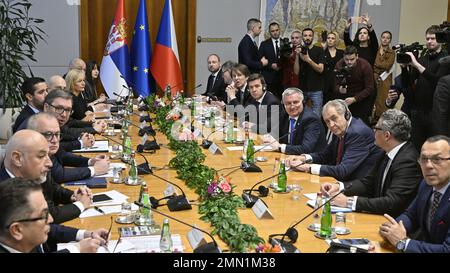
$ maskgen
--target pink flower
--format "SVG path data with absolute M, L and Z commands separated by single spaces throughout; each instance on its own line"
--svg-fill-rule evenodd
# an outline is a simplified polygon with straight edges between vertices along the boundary
M 228 193 L 231 192 L 231 188 L 232 189 L 229 183 L 225 182 L 221 182 L 219 185 L 219 186 L 222 190 L 224 193 Z

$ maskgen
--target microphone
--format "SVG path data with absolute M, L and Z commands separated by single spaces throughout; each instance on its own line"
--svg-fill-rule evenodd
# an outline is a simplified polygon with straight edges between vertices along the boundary
M 146 140 L 147 141 L 143 144 L 138 144 L 136 148 L 137 151 L 141 153 L 145 151 L 143 150 L 152 151 L 159 150 L 160 148 L 159 143 L 158 145 L 155 136 L 151 136 L 153 137 L 153 139 L 152 141 Z
M 201 146 L 205 149 L 209 149 L 209 147 L 214 143 L 211 141 L 209 141 L 209 137 L 221 129 L 222 128 L 217 128 L 217 129 L 211 132 L 202 142 Z
M 275 177 L 279 176 L 278 172 L 277 174 L 271 176 L 255 183 L 250 189 L 244 189 L 242 194 L 241 197 L 242 197 L 247 208 L 251 208 L 259 199 L 259 197 L 251 194 L 253 191 L 257 191 L 259 192 L 261 197 L 265 197 L 267 196 L 269 192 L 269 188 L 262 186 L 262 185 L 258 187 L 258 190 L 254 190 L 255 187 Z M 311 158 L 310 160 L 306 160 L 306 161 L 295 166 L 291 167 L 286 171 L 288 172 L 299 166 L 306 164 L 312 163 L 312 162 Z
M 393 51 L 394 50 L 398 50 L 404 47 L 406 45 L 404 44 L 399 44 L 392 46 Z
M 241 169 L 245 172 L 262 172 L 261 168 L 259 168 L 256 164 L 252 163 L 249 163 L 245 161 L 242 161 L 241 164 Z M 278 140 L 274 140 L 274 141 L 265 145 L 259 149 L 254 151 L 249 157 L 251 157 L 257 153 L 258 152 L 270 146 L 281 139 L 286 137 L 297 130 L 298 126 L 291 131 L 284 135 L 278 138 Z
M 138 135 L 142 137 L 145 134 L 153 136 L 157 135 L 156 134 L 155 130 L 153 129 L 151 125 L 146 127 L 142 128 L 138 125 L 133 123 L 131 120 L 123 118 L 129 123 L 129 124 L 139 129 Z
M 138 206 L 147 209 L 151 210 L 151 211 L 164 216 L 175 221 L 190 227 L 199 231 L 207 235 L 214 241 L 200 246 L 195 249 L 194 248 L 194 253 L 221 253 L 221 251 L 218 246 L 216 241 L 212 235 L 204 230 L 192 225 L 161 212 L 145 205 L 140 202 L 135 201 L 134 203 Z
M 336 198 L 336 197 L 345 192 L 345 189 L 340 191 L 326 202 L 325 202 L 304 217 L 286 230 L 286 232 L 282 234 L 275 234 L 269 235 L 269 241 L 274 245 L 278 244 L 279 245 L 284 249 L 285 249 L 289 252 L 294 252 L 297 250 L 293 244 L 297 241 L 298 237 L 298 232 L 295 228 L 297 225 L 301 223 L 309 217 L 315 213 L 328 203 L 329 203 Z M 287 236 L 290 240 L 290 242 L 285 242 L 284 239 Z M 282 236 L 281 240 L 274 238 L 276 236 Z
M 139 164 L 137 167 L 139 176 L 140 175 L 152 174 L 152 172 L 151 167 L 146 157 L 141 153 L 137 151 L 134 152 L 144 158 L 145 162 L 146 163 Z M 122 145 L 123 144 L 118 141 L 113 139 L 105 135 L 101 135 L 107 139 L 120 145 Z
M 168 207 L 170 211 L 177 211 L 188 210 L 192 209 L 192 207 L 187 199 L 185 194 L 182 188 L 176 184 L 168 180 L 153 173 L 149 174 L 172 185 L 176 187 L 181 191 L 182 195 L 175 195 L 168 196 L 158 200 L 154 198 L 153 199 L 152 207 L 156 209 L 159 205 L 159 201 L 166 199 L 168 199 L 167 204 Z

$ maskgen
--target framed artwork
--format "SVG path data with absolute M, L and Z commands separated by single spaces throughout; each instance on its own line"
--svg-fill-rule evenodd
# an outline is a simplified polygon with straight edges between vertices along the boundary
M 360 0 L 261 0 L 261 10 L 260 19 L 262 22 L 265 38 L 269 38 L 268 29 L 268 25 L 274 21 L 279 23 L 281 31 L 281 36 L 290 38 L 291 32 L 296 29 L 300 31 L 305 28 L 312 28 L 315 33 L 315 42 L 321 42 L 321 34 L 323 30 L 339 32 L 340 40 L 339 47 L 343 47 L 343 35 L 347 19 L 352 17 L 355 22 L 359 22 Z M 358 24 L 352 24 L 351 34 L 351 38 L 358 28 Z

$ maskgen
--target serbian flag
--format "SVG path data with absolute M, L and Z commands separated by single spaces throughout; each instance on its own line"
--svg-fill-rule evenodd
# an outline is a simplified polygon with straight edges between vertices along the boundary
M 115 93 L 121 96 L 127 96 L 129 92 L 128 86 L 131 81 L 129 51 L 126 38 L 127 38 L 126 30 L 127 30 L 125 14 L 124 0 L 118 0 L 116 12 L 108 37 L 101 65 L 100 74 L 100 78 L 106 92 L 110 98 L 116 98 Z
M 184 90 L 181 68 L 179 58 L 176 36 L 172 11 L 171 2 L 170 0 L 166 0 L 162 15 L 157 38 L 151 65 L 151 71 L 157 83 L 164 91 L 168 85 L 171 87 L 172 95 L 176 95 L 177 92 Z
M 140 3 L 135 25 L 134 30 L 134 34 L 132 42 L 131 53 L 132 77 L 134 88 L 138 96 L 147 97 L 155 90 L 154 81 L 150 72 L 150 65 L 152 57 L 152 48 L 150 40 L 150 31 L 147 16 L 146 0 L 141 0 Z

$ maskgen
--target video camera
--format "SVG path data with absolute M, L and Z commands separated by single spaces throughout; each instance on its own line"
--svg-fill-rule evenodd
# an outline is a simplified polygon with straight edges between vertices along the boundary
M 289 38 L 281 38 L 280 41 L 280 55 L 282 56 L 289 57 L 292 52 L 292 42 L 290 42 Z
M 416 42 L 410 45 L 400 44 L 394 46 L 391 48 L 397 52 L 397 63 L 402 64 L 408 64 L 412 62 L 411 56 L 405 53 L 408 52 L 412 52 L 417 59 L 419 55 L 419 54 L 424 48 L 424 46 L 419 44 L 419 42 Z
M 347 82 L 350 77 L 350 75 L 351 67 L 345 66 L 337 70 L 336 68 L 334 71 L 336 80 L 338 85 L 341 86 L 346 86 L 347 84 Z
M 441 31 L 437 32 L 436 35 L 436 39 L 438 43 L 449 43 L 450 41 L 450 22 L 447 22 L 447 21 L 440 25 Z

